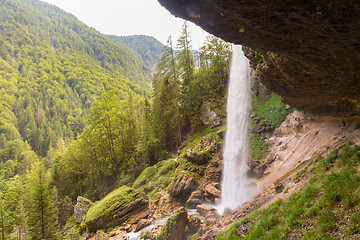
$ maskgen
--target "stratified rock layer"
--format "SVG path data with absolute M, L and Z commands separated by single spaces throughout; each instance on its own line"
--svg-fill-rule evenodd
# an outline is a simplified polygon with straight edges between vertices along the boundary
M 257 67 L 260 80 L 265 86 L 282 97 L 290 106 L 318 114 L 341 116 L 359 115 L 360 111 L 360 47 L 360 1 L 354 0 L 336 0 L 330 1 L 316 0 L 312 1 L 302 0 L 285 0 L 281 1 L 251 0 L 232 1 L 228 0 L 157 0 L 175 15 L 191 21 L 200 26 L 207 31 L 227 41 L 245 46 L 246 54 L 250 59 L 253 67 Z

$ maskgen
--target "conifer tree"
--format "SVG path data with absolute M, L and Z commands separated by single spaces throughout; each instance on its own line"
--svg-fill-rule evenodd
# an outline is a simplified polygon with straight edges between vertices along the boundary
M 161 149 L 169 150 L 171 151 L 175 150 L 181 141 L 182 135 L 182 129 L 180 109 L 180 78 L 173 49 L 171 37 L 170 36 L 164 49 L 160 64 L 159 62 L 157 74 L 153 77 L 153 112 L 154 118 L 153 122 L 157 138 L 159 139 L 159 145 Z
M 27 189 L 28 193 L 27 198 L 27 224 L 31 238 L 36 240 L 45 239 L 58 239 L 58 220 L 56 214 L 56 209 L 52 203 L 48 181 L 44 167 L 37 161 L 32 167 L 30 172 L 27 177 Z
M 7 172 L 8 169 L 4 168 L 3 168 L 1 169 L 0 170 L 0 239 L 3 240 L 8 239 L 10 233 L 13 231 L 15 223 L 15 213 L 16 203 L 14 193 L 9 185 L 9 184 L 6 178 Z
M 199 88 L 197 84 L 194 80 L 195 77 L 194 72 L 195 66 L 194 62 L 194 58 L 191 51 L 191 37 L 188 28 L 187 22 L 185 21 L 182 28 L 182 33 L 179 39 L 178 38 L 177 48 L 179 52 L 177 56 L 177 61 L 179 72 L 181 79 L 181 91 L 180 100 L 182 116 L 183 124 L 185 132 L 193 131 L 197 128 L 200 123 L 199 116 L 202 99 L 199 93 Z
M 151 106 L 149 101 L 146 97 L 143 102 L 142 118 L 141 127 L 141 133 L 139 141 L 136 148 L 137 156 L 140 162 L 140 166 L 146 166 L 146 165 L 150 166 L 156 163 L 158 156 L 159 151 L 158 146 L 159 142 L 155 135 L 154 131 Z

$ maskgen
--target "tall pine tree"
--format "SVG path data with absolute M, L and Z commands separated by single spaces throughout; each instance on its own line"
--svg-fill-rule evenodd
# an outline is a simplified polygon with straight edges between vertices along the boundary
M 153 79 L 153 113 L 154 119 L 153 121 L 156 135 L 159 140 L 159 148 L 171 151 L 175 151 L 182 140 L 182 124 L 180 110 L 180 77 L 178 71 L 174 52 L 171 37 L 169 37 L 167 44 L 163 49 L 163 54 L 160 62 L 158 66 L 157 72 Z
M 51 199 L 49 184 L 44 167 L 37 161 L 32 167 L 30 172 L 27 177 L 27 218 L 27 224 L 31 238 L 35 240 L 46 239 L 58 239 L 58 220 L 56 214 L 56 209 Z
M 201 122 L 200 119 L 200 112 L 202 101 L 201 96 L 199 92 L 199 87 L 195 79 L 195 73 L 194 75 L 195 68 L 194 59 L 193 55 L 191 51 L 191 37 L 188 28 L 187 22 L 185 21 L 182 27 L 182 34 L 178 40 L 177 47 L 178 52 L 177 57 L 178 68 L 181 79 L 181 91 L 180 100 L 182 116 L 183 123 L 185 132 L 193 131 L 196 130 Z

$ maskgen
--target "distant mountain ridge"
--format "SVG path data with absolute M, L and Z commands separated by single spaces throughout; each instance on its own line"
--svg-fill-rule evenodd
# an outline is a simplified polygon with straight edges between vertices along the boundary
M 122 36 L 109 35 L 110 39 L 114 41 L 115 43 L 119 43 L 124 45 L 132 49 L 138 53 L 141 57 L 145 64 L 150 67 L 151 70 L 154 71 L 156 66 L 160 61 L 161 56 L 164 45 L 154 37 L 142 35 Z

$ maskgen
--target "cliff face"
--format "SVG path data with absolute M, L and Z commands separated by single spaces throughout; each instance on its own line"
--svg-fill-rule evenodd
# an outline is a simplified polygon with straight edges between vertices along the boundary
M 176 16 L 192 21 L 210 33 L 230 42 L 246 46 L 246 53 L 253 66 L 257 67 L 260 81 L 268 88 L 281 96 L 285 102 L 295 108 L 318 114 L 341 116 L 351 116 L 360 115 L 360 2 L 356 0 L 334 0 L 330 1 L 316 0 L 312 1 L 304 0 L 286 0 L 282 1 L 250 0 L 233 1 L 229 0 L 157 0 L 165 7 Z

